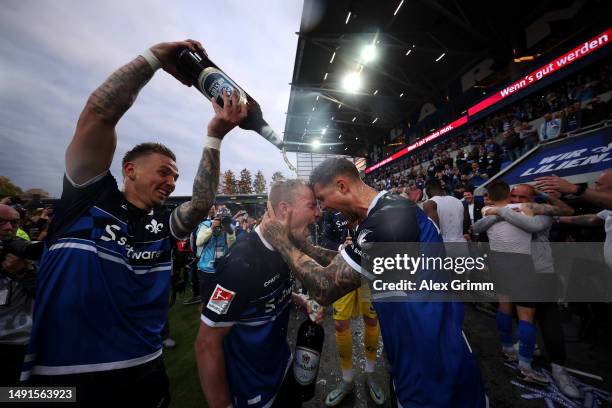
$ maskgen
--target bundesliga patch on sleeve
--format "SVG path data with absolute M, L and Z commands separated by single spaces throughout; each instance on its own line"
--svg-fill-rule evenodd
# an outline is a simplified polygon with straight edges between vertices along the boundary
M 220 315 L 223 314 L 227 314 L 232 301 L 235 295 L 235 292 L 229 290 L 217 284 L 207 304 L 206 308 Z

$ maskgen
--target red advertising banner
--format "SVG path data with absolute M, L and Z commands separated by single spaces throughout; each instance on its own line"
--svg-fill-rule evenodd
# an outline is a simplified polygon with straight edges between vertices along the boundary
M 403 156 L 413 150 L 427 143 L 452 130 L 454 130 L 463 125 L 467 123 L 468 117 L 465 115 L 446 126 L 438 130 L 424 138 L 397 152 L 378 163 L 370 167 L 365 170 L 366 174 L 372 171 L 377 169 L 382 166 Z
M 516 93 L 549 75 L 569 65 L 575 61 L 608 44 L 612 35 L 612 28 L 610 28 L 600 34 L 538 69 L 530 74 L 488 97 L 468 109 L 468 115 L 463 116 L 450 124 L 388 157 L 365 170 L 366 174 L 371 172 L 403 156 L 413 150 L 433 140 L 442 135 L 467 123 L 468 117 L 481 111 Z
M 522 78 L 478 103 L 468 109 L 468 115 L 473 115 L 497 103 L 503 99 L 516 93 L 549 75 L 569 65 L 575 61 L 608 44 L 612 35 L 612 29 L 609 29 L 570 51 Z

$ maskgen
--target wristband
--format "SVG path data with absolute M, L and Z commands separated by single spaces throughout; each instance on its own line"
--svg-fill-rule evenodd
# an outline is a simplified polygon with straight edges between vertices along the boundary
M 153 53 L 150 49 L 147 49 L 140 54 L 148 63 L 151 67 L 154 72 L 160 68 L 161 68 L 161 63 L 159 60 Z
M 220 150 L 220 147 L 222 139 L 214 137 L 208 136 L 207 137 L 205 141 L 205 147 L 217 150 Z

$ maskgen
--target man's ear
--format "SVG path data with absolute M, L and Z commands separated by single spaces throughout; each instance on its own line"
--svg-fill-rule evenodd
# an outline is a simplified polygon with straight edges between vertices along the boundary
M 124 178 L 128 178 L 133 181 L 136 177 L 136 167 L 135 163 L 131 162 L 128 162 L 124 165 L 123 170 Z
M 336 187 L 341 194 L 347 194 L 349 191 L 349 186 L 347 180 L 343 178 L 340 177 L 336 179 L 335 184 L 336 182 Z
M 277 205 L 277 207 L 275 211 L 276 216 L 284 220 L 286 217 L 289 210 L 289 203 L 282 201 Z

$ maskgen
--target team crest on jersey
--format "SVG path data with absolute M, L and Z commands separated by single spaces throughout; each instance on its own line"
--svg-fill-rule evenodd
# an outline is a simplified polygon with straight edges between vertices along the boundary
M 206 308 L 220 315 L 222 314 L 226 314 L 235 295 L 235 292 L 229 290 L 217 284 L 207 304 Z
M 162 223 L 158 223 L 158 221 L 154 219 L 152 219 L 151 223 L 145 226 L 145 230 L 146 229 L 152 233 L 155 234 L 159 233 L 163 228 L 164 224 Z
M 366 236 L 373 231 L 370 230 L 368 229 L 364 229 L 360 231 L 358 236 L 357 239 L 357 245 L 362 248 L 366 245 Z

